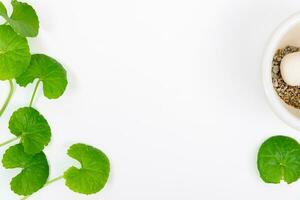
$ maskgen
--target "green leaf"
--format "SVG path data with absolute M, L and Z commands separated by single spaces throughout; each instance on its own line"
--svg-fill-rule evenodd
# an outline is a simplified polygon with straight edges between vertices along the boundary
M 25 37 L 34 37 L 38 35 L 39 27 L 39 20 L 37 15 L 34 9 L 29 4 L 21 2 L 15 1 L 17 0 L 12 0 L 11 5 L 12 3 L 13 8 L 13 12 L 10 18 L 6 18 L 7 21 L 12 27 L 16 32 Z
M 30 195 L 42 188 L 46 183 L 48 179 L 49 175 L 49 166 L 45 154 L 42 152 L 33 155 L 25 153 L 23 146 L 21 144 L 17 144 L 17 145 L 10 147 L 5 153 L 2 160 L 3 166 L 7 169 L 22 168 L 21 173 L 14 177 L 11 182 L 11 188 L 16 194 L 25 196 Z
M 257 164 L 260 175 L 264 182 L 269 183 L 280 183 L 281 179 L 288 183 L 295 182 L 300 176 L 300 147 L 297 141 L 289 137 L 283 136 L 274 136 L 265 141 L 261 146 L 258 153 Z
M 0 80 L 6 80 L 14 78 L 18 76 L 25 71 L 30 62 L 31 54 L 30 56 L 29 47 L 27 41 L 25 38 L 19 35 L 9 26 L 5 25 L 1 25 L 0 28 Z
M 0 16 L 4 16 L 2 17 L 7 18 L 8 14 L 7 16 L 7 10 L 4 4 L 0 1 Z
M 66 88 L 67 84 L 67 75 L 65 70 L 61 64 L 52 58 L 48 56 L 41 54 L 32 55 L 31 62 L 29 66 L 25 72 L 20 76 L 16 80 L 19 85 L 24 87 L 33 82 L 37 77 L 43 84 L 43 91 L 45 96 L 50 99 L 54 99 L 60 97 L 64 92 Z
M 47 121 L 38 111 L 33 108 L 29 107 L 23 107 L 14 112 L 11 117 L 9 121 L 9 128 L 12 133 L 17 136 L 21 138 L 21 143 L 24 147 L 25 152 L 29 154 L 35 154 L 40 152 L 47 146 L 50 141 L 51 135 L 51 131 Z
M 79 169 L 74 166 L 70 168 L 64 173 L 64 177 L 66 181 L 66 185 L 72 190 L 79 193 L 86 194 L 91 194 L 99 192 L 105 185 L 108 179 L 110 170 L 110 164 L 108 159 L 105 154 L 101 151 L 91 146 L 83 144 L 75 144 L 70 147 L 68 151 L 68 155 L 73 158 L 80 162 L 81 168 Z

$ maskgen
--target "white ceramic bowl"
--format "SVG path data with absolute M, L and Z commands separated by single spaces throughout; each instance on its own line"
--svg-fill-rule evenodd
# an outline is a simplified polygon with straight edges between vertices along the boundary
M 271 74 L 272 62 L 273 57 L 277 49 L 287 47 L 285 46 L 290 45 L 300 47 L 300 13 L 298 13 L 293 15 L 282 23 L 274 32 L 265 50 L 265 54 L 264 54 L 262 66 L 263 66 L 263 82 L 266 95 L 269 102 L 273 110 L 278 116 L 282 120 L 292 127 L 300 131 L 300 109 L 296 109 L 284 103 L 277 94 L 273 87 Z

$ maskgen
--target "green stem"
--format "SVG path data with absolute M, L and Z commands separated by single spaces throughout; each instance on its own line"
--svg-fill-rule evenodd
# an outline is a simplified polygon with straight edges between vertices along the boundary
M 10 101 L 14 91 L 14 86 L 12 80 L 9 80 L 10 90 L 8 95 L 1 109 L 0 110 L 0 115 L 1 117 L 4 112 L 7 106 Z
M 64 178 L 63 174 L 62 176 L 60 176 L 51 180 L 46 183 L 44 187 L 45 187 L 51 184 Z
M 29 107 L 32 107 L 32 104 L 37 91 L 40 81 L 41 82 L 39 79 L 36 84 L 30 101 Z
M 51 184 L 64 178 L 63 174 L 62 176 L 60 176 L 49 181 L 43 186 L 43 188 Z M 20 200 L 25 200 L 29 198 L 31 195 L 27 196 L 25 196 Z
M 20 138 L 18 137 L 11 139 L 4 142 L 0 144 L 0 147 L 2 147 L 17 140 Z

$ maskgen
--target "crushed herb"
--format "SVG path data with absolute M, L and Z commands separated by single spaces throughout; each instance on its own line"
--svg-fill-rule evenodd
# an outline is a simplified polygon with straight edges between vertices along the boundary
M 300 51 L 300 48 L 292 46 L 287 46 L 286 48 L 280 49 L 277 50 L 273 58 L 272 65 L 272 80 L 273 86 L 275 90 L 281 99 L 287 104 L 298 109 L 300 109 L 300 86 L 291 86 L 286 83 L 283 79 L 280 70 L 280 65 L 282 60 L 284 56 L 288 55 L 288 54 Z

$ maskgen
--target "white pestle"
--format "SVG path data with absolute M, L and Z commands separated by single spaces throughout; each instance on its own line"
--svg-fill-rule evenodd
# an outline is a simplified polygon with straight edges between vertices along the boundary
M 283 57 L 282 61 L 281 62 L 280 69 L 283 80 L 289 85 L 292 86 L 300 86 L 300 52 L 294 52 L 296 53 L 291 53 Z

